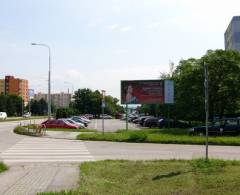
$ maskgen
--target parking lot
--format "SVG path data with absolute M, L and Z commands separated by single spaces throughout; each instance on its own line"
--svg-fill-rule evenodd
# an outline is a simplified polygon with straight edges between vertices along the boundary
M 126 129 L 126 121 L 121 120 L 117 119 L 104 119 L 104 131 L 107 132 L 114 132 L 120 129 Z M 88 129 L 95 129 L 99 131 L 102 131 L 102 119 L 93 119 L 90 124 L 89 123 Z M 131 129 L 139 129 L 139 127 L 132 123 L 128 123 L 128 128 Z

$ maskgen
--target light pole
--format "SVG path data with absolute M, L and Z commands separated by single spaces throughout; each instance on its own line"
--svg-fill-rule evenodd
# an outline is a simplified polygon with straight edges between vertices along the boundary
M 48 119 L 51 119 L 51 51 L 50 47 L 46 44 L 36 43 L 32 43 L 33 46 L 40 46 L 47 47 L 49 52 L 49 65 L 48 80 Z
M 205 158 L 207 162 L 208 158 L 208 124 L 209 108 L 209 101 L 208 86 L 208 67 L 207 63 L 204 63 L 204 67 L 205 79 L 204 83 L 205 89 L 205 108 L 206 118 L 205 122 L 206 130 L 206 154 Z
M 102 94 L 102 132 L 104 136 L 104 115 L 105 101 L 105 97 L 106 91 L 105 90 L 101 90 Z

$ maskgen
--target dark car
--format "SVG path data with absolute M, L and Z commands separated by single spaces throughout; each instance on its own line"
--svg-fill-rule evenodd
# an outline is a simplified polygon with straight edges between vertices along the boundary
M 215 122 L 208 126 L 208 133 L 211 135 L 224 135 L 222 134 L 229 135 L 236 135 L 240 134 L 240 118 L 226 118 Z M 204 135 L 206 132 L 206 126 L 201 126 L 199 127 L 194 127 L 191 129 L 190 129 L 189 133 L 194 135 Z
M 157 127 L 157 124 L 159 120 L 159 118 L 155 117 L 148 117 L 150 118 L 146 118 L 144 121 L 143 126 L 145 127 L 149 127 L 149 128 L 153 127 Z
M 189 127 L 188 123 L 176 120 L 170 119 L 159 119 L 157 123 L 157 126 L 160 128 L 169 128 L 167 127 L 172 128 L 185 128 Z
M 145 119 L 153 117 L 151 116 L 143 116 L 139 118 L 139 123 L 142 127 L 143 126 Z

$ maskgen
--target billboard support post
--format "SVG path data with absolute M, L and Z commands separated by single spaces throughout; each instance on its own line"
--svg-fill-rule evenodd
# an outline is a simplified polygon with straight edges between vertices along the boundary
M 170 121 L 170 116 L 169 111 L 170 113 L 169 108 L 170 107 L 169 104 L 167 104 L 168 112 L 168 130 L 170 127 L 170 123 L 169 119 Z
M 126 104 L 126 130 L 128 130 L 128 104 Z

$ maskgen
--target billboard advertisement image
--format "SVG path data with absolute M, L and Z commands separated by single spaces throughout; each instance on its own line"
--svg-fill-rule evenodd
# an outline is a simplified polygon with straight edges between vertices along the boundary
M 156 104 L 173 103 L 174 96 L 173 85 L 173 81 L 169 80 L 127 80 L 125 81 L 121 81 L 121 104 Z

